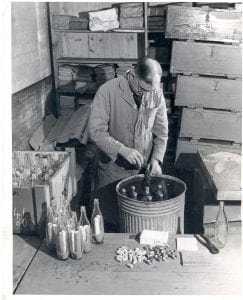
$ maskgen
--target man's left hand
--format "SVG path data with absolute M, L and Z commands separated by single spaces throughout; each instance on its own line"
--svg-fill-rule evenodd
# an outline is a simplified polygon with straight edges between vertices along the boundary
M 147 167 L 147 171 L 148 169 L 150 173 L 152 175 L 162 175 L 162 170 L 158 160 L 156 159 L 154 159 L 152 158 L 149 163 Z

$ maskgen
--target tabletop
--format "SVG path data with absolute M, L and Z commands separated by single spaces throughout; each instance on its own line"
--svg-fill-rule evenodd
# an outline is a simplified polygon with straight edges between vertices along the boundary
M 135 265 L 133 269 L 129 269 L 126 264 L 115 261 L 114 256 L 116 249 L 123 245 L 130 248 L 143 247 L 133 237 L 128 234 L 121 233 L 117 234 L 107 233 L 105 236 L 104 244 L 98 245 L 92 245 L 92 249 L 90 253 L 84 254 L 81 260 L 74 260 L 70 258 L 65 261 L 60 261 L 54 256 L 50 254 L 44 241 L 36 251 L 26 254 L 29 258 L 25 261 L 30 260 L 26 270 L 18 281 L 18 285 L 15 292 L 17 294 L 56 294 L 71 295 L 86 294 L 109 295 L 142 294 L 146 295 L 159 294 L 193 294 L 197 295 L 212 294 L 240 294 L 241 288 L 241 235 L 230 235 L 225 248 L 221 250 L 219 254 L 213 255 L 206 250 L 207 254 L 207 265 L 183 266 L 181 263 L 180 255 L 174 260 L 170 259 L 165 262 L 158 262 L 148 265 L 143 262 Z M 176 235 L 169 235 L 168 242 L 172 249 L 176 247 Z M 22 246 L 19 239 L 17 246 L 22 247 L 27 242 L 22 238 Z M 19 257 L 14 257 L 14 269 L 18 264 Z M 201 252 L 203 247 L 200 243 L 199 248 Z M 191 235 L 179 235 L 186 237 Z M 33 248 L 37 247 L 32 244 Z M 14 252 L 18 252 L 17 248 Z
M 241 160 L 240 155 L 233 153 L 227 152 L 223 152 L 209 153 L 205 151 L 200 150 L 198 153 L 199 163 L 203 172 L 206 176 L 208 183 L 212 190 L 215 196 L 216 200 L 223 201 L 225 200 L 230 201 L 241 201 Z

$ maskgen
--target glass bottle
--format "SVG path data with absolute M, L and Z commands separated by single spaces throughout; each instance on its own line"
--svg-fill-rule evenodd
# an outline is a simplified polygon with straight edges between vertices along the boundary
M 56 237 L 57 231 L 57 225 L 54 220 L 54 217 L 53 212 L 51 207 L 48 207 L 47 210 L 47 215 L 46 232 L 46 242 L 47 246 L 51 252 L 55 250 Z
M 127 196 L 126 191 L 126 189 L 124 187 L 122 190 L 121 188 L 121 193 L 123 196 Z
M 160 201 L 164 200 L 164 196 L 162 190 L 162 185 L 157 185 L 157 189 L 154 196 L 154 200 L 156 201 Z
M 137 194 L 135 186 L 131 186 L 131 198 L 133 199 L 137 199 Z
M 146 186 L 143 194 L 142 199 L 144 201 L 151 201 L 150 197 L 151 197 L 150 191 L 150 187 L 148 186 Z
M 215 223 L 215 228 L 214 237 L 215 243 L 218 248 L 223 248 L 225 245 L 227 241 L 228 233 L 228 223 L 224 208 L 224 202 L 222 201 L 220 201 L 219 209 L 217 217 Z
M 58 259 L 63 260 L 69 259 L 68 258 L 70 253 L 69 242 L 68 233 L 66 229 L 63 224 L 64 223 L 59 223 L 58 226 L 57 234 L 56 239 L 56 251 Z
M 71 212 L 72 217 L 72 221 L 74 225 L 74 228 L 77 228 L 78 222 L 77 215 L 78 214 L 74 211 Z
M 83 245 L 82 234 L 80 230 L 71 229 L 68 234 L 69 236 L 70 253 L 72 258 L 77 260 L 82 258 L 83 252 Z
M 31 170 L 32 166 L 30 157 L 28 153 L 27 152 L 24 156 L 24 172 L 26 176 L 30 176 L 31 172 Z
M 169 186 L 169 182 L 166 184 L 166 181 L 165 180 L 161 180 L 161 184 L 160 184 L 162 188 L 163 200 L 168 200 L 169 198 L 168 194 L 168 190 L 167 186 L 168 183 L 168 188 Z M 173 195 L 169 196 L 172 197 L 172 196 Z
M 78 226 L 83 238 L 84 248 L 84 252 L 87 253 L 91 251 L 91 245 L 92 239 L 91 226 L 86 214 L 86 210 L 84 206 L 81 206 L 80 210 L 81 214 L 80 213 L 80 218 Z
M 138 198 L 138 196 L 137 192 L 133 192 L 132 195 L 132 199 L 137 200 Z
M 103 243 L 104 239 L 104 223 L 103 216 L 100 209 L 99 204 L 99 199 L 95 198 L 97 199 L 94 199 L 94 206 L 91 218 L 92 233 L 93 237 L 93 241 L 98 244 Z

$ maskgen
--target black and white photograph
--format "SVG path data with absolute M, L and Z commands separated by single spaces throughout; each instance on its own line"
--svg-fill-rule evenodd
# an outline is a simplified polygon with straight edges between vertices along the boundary
M 242 296 L 242 246 L 241 211 L 242 87 L 242 1 L 214 2 L 160 2 L 24 1 L 4 1 L 3 20 L 2 37 L 2 78 L 9 77 L 9 85 L 3 83 L 1 90 L 8 95 L 1 100 L 1 134 L 9 132 L 8 137 L 2 137 L 1 171 L 2 233 L 2 299 L 35 296 L 66 297 L 89 295 L 134 295 L 214 296 L 228 296 L 230 300 Z

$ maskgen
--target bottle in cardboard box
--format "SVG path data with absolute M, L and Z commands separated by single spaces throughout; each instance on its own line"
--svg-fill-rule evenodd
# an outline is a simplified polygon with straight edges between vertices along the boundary
M 99 199 L 94 199 L 94 205 L 93 212 L 91 217 L 92 233 L 93 237 L 93 241 L 98 244 L 99 244 L 103 243 L 104 239 L 104 223 L 103 216 L 100 209 L 99 204 Z

